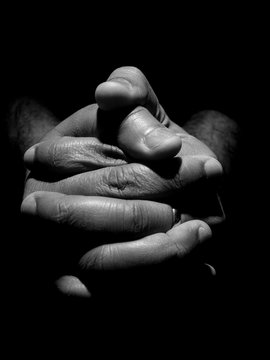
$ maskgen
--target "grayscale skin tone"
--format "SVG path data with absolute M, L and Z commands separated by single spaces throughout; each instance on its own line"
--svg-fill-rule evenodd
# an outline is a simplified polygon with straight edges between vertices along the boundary
M 207 239 L 211 238 L 211 227 L 224 221 L 224 215 L 222 211 L 217 214 L 210 213 L 202 218 L 197 218 L 191 213 L 180 211 L 170 198 L 177 197 L 178 203 L 185 194 L 186 189 L 197 184 L 210 186 L 217 201 L 216 184 L 223 173 L 222 164 L 226 172 L 230 165 L 221 138 L 235 131 L 235 126 L 232 121 L 221 114 L 213 112 L 201 114 L 188 123 L 189 132 L 171 121 L 162 107 L 146 78 L 138 69 L 131 67 L 125 67 L 114 70 L 106 82 L 98 86 L 95 94 L 97 103 L 80 110 L 53 128 L 53 120 L 48 126 L 48 131 L 42 140 L 28 149 L 24 156 L 25 165 L 30 169 L 25 186 L 24 199 L 21 207 L 22 213 L 90 231 L 111 232 L 125 237 L 124 241 L 111 244 L 109 239 L 101 240 L 100 245 L 89 249 L 81 258 L 78 264 L 79 273 L 91 275 L 91 271 L 122 269 L 153 265 L 177 258 L 179 261 Z M 78 276 L 67 275 L 60 278 L 57 282 L 58 287 L 64 294 L 90 297 L 89 290 Z M 56 181 L 48 181 L 36 175 L 37 169 L 59 176 Z M 163 163 L 173 167 L 173 171 L 167 176 L 157 170 Z M 206 135 L 214 121 L 217 130 L 215 137 Z M 221 153 L 222 165 L 216 158 Z M 203 136 L 203 142 L 198 139 Z M 112 128 L 115 132 L 112 137 Z M 196 200 L 193 205 L 196 209 Z

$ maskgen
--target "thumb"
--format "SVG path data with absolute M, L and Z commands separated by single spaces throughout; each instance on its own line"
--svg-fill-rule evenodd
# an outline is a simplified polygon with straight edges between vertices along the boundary
M 136 159 L 148 161 L 169 159 L 178 154 L 181 148 L 182 142 L 180 135 L 175 133 L 173 130 L 169 129 L 158 121 L 146 108 L 139 106 L 128 115 L 121 124 L 117 138 L 119 147 L 127 154 Z
M 104 111 L 105 121 L 99 121 L 99 126 L 102 134 L 111 137 L 110 127 L 115 127 L 115 121 L 111 121 L 113 111 L 125 108 L 134 110 L 122 121 L 118 137 L 118 144 L 127 154 L 136 159 L 149 161 L 166 159 L 174 156 L 180 151 L 181 145 L 181 141 L 180 136 L 176 135 L 173 130 L 169 128 L 170 121 L 164 110 L 159 103 L 158 99 L 143 73 L 138 69 L 134 67 L 122 67 L 115 70 L 109 77 L 107 81 L 99 85 L 96 90 L 95 96 L 100 109 Z
M 153 116 L 154 116 L 161 122 L 165 116 L 165 113 L 163 109 L 160 105 L 157 97 L 145 76 L 140 70 L 135 67 L 127 66 L 125 67 L 121 67 L 113 71 L 106 82 L 101 83 L 97 88 L 95 94 L 96 101 L 101 109 L 106 111 L 115 110 L 121 108 L 141 105 L 147 108 Z

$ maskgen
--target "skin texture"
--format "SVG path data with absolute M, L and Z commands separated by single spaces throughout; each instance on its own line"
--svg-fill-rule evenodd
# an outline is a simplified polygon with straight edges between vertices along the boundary
M 99 107 L 94 105 L 81 110 L 63 122 L 45 136 L 42 142 L 26 152 L 25 161 L 28 167 L 32 169 L 26 184 L 25 197 L 22 207 L 23 212 L 55 221 L 66 222 L 79 227 L 83 225 L 86 229 L 91 230 L 91 224 L 85 220 L 86 209 L 90 209 L 94 196 L 96 209 L 103 207 L 105 201 L 113 209 L 117 198 L 122 198 L 124 202 L 137 198 L 138 207 L 143 204 L 146 213 L 152 213 L 154 209 L 164 220 L 164 224 L 157 222 L 164 234 L 156 234 L 139 240 L 142 235 L 155 233 L 157 229 L 157 223 L 152 224 L 158 217 L 148 218 L 143 231 L 139 231 L 138 240 L 119 244 L 102 245 L 93 249 L 83 256 L 80 265 L 82 270 L 120 268 L 139 266 L 146 263 L 153 264 L 175 256 L 181 258 L 188 253 L 198 244 L 211 236 L 210 227 L 200 220 L 194 220 L 183 224 L 186 214 L 182 212 L 182 222 L 175 226 L 173 231 L 166 232 L 172 225 L 171 194 L 181 195 L 186 187 L 207 178 L 210 183 L 221 175 L 222 169 L 213 152 L 203 143 L 172 122 L 163 110 L 149 84 L 141 72 L 133 68 L 122 68 L 115 71 L 108 80 L 97 88 L 96 97 Z M 104 125 L 108 123 L 108 113 L 112 119 L 121 118 L 120 124 L 116 124 L 117 131 L 111 145 L 104 145 L 103 141 L 112 135 Z M 61 178 L 42 182 L 40 173 L 36 176 L 36 169 L 45 170 Z M 209 223 L 222 221 L 223 215 L 207 217 Z M 163 172 L 159 173 L 160 165 L 166 158 L 167 162 Z M 115 110 L 114 106 L 121 107 L 121 103 L 124 108 Z M 169 204 L 160 204 L 155 201 L 167 202 Z M 37 190 L 34 195 L 26 196 Z M 141 199 L 155 200 L 147 202 Z M 135 109 L 130 111 L 131 104 Z M 94 155 L 89 157 L 89 152 Z M 50 201 L 50 195 L 54 200 Z M 135 162 L 139 160 L 142 164 Z

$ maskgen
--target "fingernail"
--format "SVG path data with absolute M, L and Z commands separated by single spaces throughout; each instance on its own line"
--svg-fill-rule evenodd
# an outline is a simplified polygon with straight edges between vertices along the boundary
M 212 179 L 220 177 L 223 173 L 223 169 L 219 161 L 213 158 L 211 158 L 204 164 L 204 168 L 206 175 L 207 179 Z
M 30 194 L 30 195 L 26 197 L 22 203 L 21 208 L 21 212 L 25 214 L 31 215 L 35 215 L 36 213 L 37 206 L 35 196 L 32 194 Z
M 212 233 L 211 232 L 211 228 L 210 230 L 209 226 L 205 227 L 204 226 L 200 226 L 198 230 L 198 236 L 199 240 L 201 243 L 205 241 L 211 237 Z
M 31 147 L 25 152 L 24 157 L 24 161 L 26 165 L 27 166 L 33 164 L 35 158 L 36 146 L 37 145 L 35 145 Z
M 150 149 L 154 149 L 158 147 L 164 143 L 164 142 L 169 140 L 172 141 L 176 138 L 178 138 L 180 137 L 166 128 L 161 127 L 157 127 L 149 132 L 145 137 L 144 139 L 146 146 Z

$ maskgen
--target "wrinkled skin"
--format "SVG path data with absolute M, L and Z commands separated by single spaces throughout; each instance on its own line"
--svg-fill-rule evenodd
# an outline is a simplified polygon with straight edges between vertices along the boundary
M 96 91 L 97 103 L 82 109 L 62 122 L 45 136 L 40 143 L 28 150 L 25 155 L 25 163 L 31 170 L 27 177 L 22 212 L 34 215 L 58 223 L 62 223 L 91 232 L 104 231 L 109 234 L 105 240 L 100 238 L 100 245 L 88 250 L 79 260 L 79 267 L 83 273 L 99 269 L 122 269 L 159 263 L 174 257 L 181 259 L 201 242 L 211 237 L 210 225 L 221 223 L 224 219 L 216 193 L 216 181 L 222 174 L 222 168 L 215 155 L 210 148 L 169 119 L 145 77 L 137 68 L 119 68 L 112 73 L 107 82 L 100 84 Z M 75 276 L 59 280 L 61 290 L 86 295 L 87 289 Z M 111 243 L 110 235 L 118 234 L 124 237 L 119 243 Z M 196 213 L 199 206 L 205 209 L 203 215 Z M 172 207 L 177 208 L 179 213 L 176 220 Z M 212 208 L 207 204 L 208 198 L 210 203 L 215 205 Z

